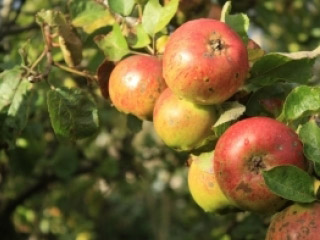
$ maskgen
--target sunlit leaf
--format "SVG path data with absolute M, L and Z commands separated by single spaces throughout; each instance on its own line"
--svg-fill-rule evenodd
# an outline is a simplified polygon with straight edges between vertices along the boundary
M 263 172 L 263 175 L 265 182 L 271 191 L 280 196 L 286 199 L 294 201 L 303 203 L 307 203 L 312 202 L 316 200 L 314 193 L 314 181 L 312 177 L 308 173 L 297 167 L 293 166 L 279 166 L 267 171 Z
M 32 84 L 27 81 L 27 79 L 22 77 L 23 72 L 20 68 L 16 67 L 15 69 L 7 70 L 0 74 L 0 141 L 1 145 L 5 144 L 8 147 L 13 147 L 15 139 L 21 132 L 27 124 L 32 98 Z
M 320 164 L 320 129 L 317 124 L 313 121 L 305 124 L 300 128 L 299 132 L 299 136 L 301 140 L 303 143 L 305 156 L 310 160 L 319 164 Z
M 104 36 L 98 36 L 94 39 L 100 49 L 104 52 L 105 56 L 111 61 L 117 61 L 119 60 L 126 55 L 129 54 L 129 50 L 127 42 L 121 31 L 120 27 L 118 24 L 114 24 L 112 32 Z
M 132 11 L 135 4 L 135 0 L 108 0 L 108 3 L 112 11 L 120 14 L 124 16 L 129 16 Z
M 312 87 L 306 86 L 302 86 L 296 87 L 287 97 L 283 107 L 283 110 L 282 115 L 284 119 L 289 120 L 294 120 L 299 118 L 305 116 L 309 115 L 320 110 L 320 87 Z

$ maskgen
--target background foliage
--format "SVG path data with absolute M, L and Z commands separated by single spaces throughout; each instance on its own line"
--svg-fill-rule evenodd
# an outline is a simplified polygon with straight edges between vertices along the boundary
M 100 1 L 78 0 L 63 1 L 59 0 L 46 1 L 38 0 L 2 0 L 0 13 L 0 121 L 0 239 L 57 239 L 61 240 L 126 239 L 186 240 L 190 239 L 237 240 L 263 239 L 270 218 L 244 212 L 215 215 L 205 214 L 193 201 L 188 191 L 186 178 L 187 174 L 186 154 L 175 152 L 164 145 L 155 134 L 151 123 L 139 121 L 133 117 L 118 112 L 101 96 L 99 88 L 90 77 L 96 72 L 106 55 L 115 62 L 130 52 L 150 44 L 150 37 L 160 32 L 167 23 L 166 18 L 160 19 L 165 13 L 174 15 L 169 6 L 156 16 L 150 8 L 150 15 L 159 22 L 156 28 L 152 28 L 152 22 L 142 19 L 146 33 L 138 27 L 135 35 L 124 39 L 112 15 Z M 246 12 L 251 21 L 248 35 L 258 42 L 266 51 L 284 51 L 313 50 L 320 42 L 320 3 L 316 0 L 275 1 L 271 0 L 234 1 L 232 12 Z M 63 68 L 64 56 L 59 49 L 52 49 L 52 58 L 57 64 L 52 67 L 48 76 L 40 75 L 46 73 L 47 67 L 45 63 L 34 66 L 31 79 L 21 78 L 22 70 L 16 66 L 36 62 L 45 47 L 40 26 L 50 18 L 42 9 L 53 9 L 62 11 L 54 19 L 60 23 L 57 31 L 71 51 L 68 66 L 75 64 L 82 58 L 80 68 L 87 70 L 79 74 Z M 194 0 L 180 5 L 179 10 L 170 23 L 169 32 L 186 20 L 201 17 L 219 18 L 221 7 L 225 1 Z M 309 159 L 317 159 L 315 152 L 318 148 L 314 140 L 320 141 L 317 137 L 309 141 L 307 133 L 311 127 L 313 133 L 320 130 L 309 122 L 300 130 L 300 137 L 305 139 Z M 111 9 L 125 16 L 130 14 L 135 1 L 111 1 Z M 252 72 L 251 88 L 255 88 L 263 83 L 259 77 L 260 70 L 258 64 Z M 282 118 L 292 122 L 305 114 L 288 109 Z M 285 62 L 292 70 L 296 63 L 301 67 L 310 65 L 303 60 Z M 294 102 L 294 94 L 304 94 L 311 89 L 300 87 L 290 94 Z M 299 75 L 292 73 L 292 81 L 309 77 L 301 70 Z M 284 84 L 276 94 L 280 96 L 293 88 Z M 69 21 L 76 27 L 80 43 L 69 29 Z M 260 109 L 247 108 L 247 115 L 255 115 Z M 282 73 L 278 71 L 273 76 L 280 78 Z M 190 2 L 197 2 L 196 6 L 187 6 Z M 141 4 L 146 4 L 146 0 L 136 0 Z M 56 115 L 57 109 L 65 114 Z M 64 120 L 70 124 L 65 129 Z M 269 91 L 266 87 L 258 91 Z M 83 56 L 78 54 L 81 47 Z M 315 98 L 308 102 L 317 102 Z M 121 2 L 126 2 L 123 9 Z M 318 105 L 313 109 L 320 110 Z M 138 15 L 139 9 L 134 8 Z

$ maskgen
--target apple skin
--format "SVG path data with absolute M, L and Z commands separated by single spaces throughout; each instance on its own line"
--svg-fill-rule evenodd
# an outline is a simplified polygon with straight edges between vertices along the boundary
M 154 125 L 155 130 L 166 145 L 179 151 L 188 151 L 200 147 L 203 142 L 213 133 L 211 129 L 217 119 L 216 110 L 214 106 L 207 106 L 199 105 L 174 95 L 171 90 L 167 88 L 159 97 L 155 105 L 153 117 Z
M 221 103 L 230 97 L 243 85 L 249 69 L 247 49 L 239 36 L 226 24 L 213 19 L 207 19 L 203 18 L 186 22 L 182 25 L 171 35 L 164 52 L 163 59 L 163 72 L 165 80 L 169 88 L 177 95 L 195 102 L 195 103 L 204 105 Z
M 265 98 L 260 100 L 260 103 L 262 106 L 266 111 L 274 116 L 276 116 L 280 115 L 283 106 L 284 100 L 279 98 Z
M 295 204 L 290 206 L 284 210 L 273 216 L 272 220 L 267 232 L 266 240 L 283 240 L 287 239 L 294 240 L 320 240 L 320 203 L 316 203 L 308 204 Z
M 227 197 L 238 205 L 242 209 L 260 213 L 272 213 L 284 206 L 286 201 L 273 193 L 269 190 L 264 181 L 262 174 L 262 170 L 269 170 L 274 167 L 284 165 L 294 165 L 302 169 L 307 169 L 307 163 L 304 158 L 303 151 L 303 147 L 296 133 L 284 124 L 271 118 L 263 117 L 252 117 L 238 122 L 230 127 L 226 131 L 219 139 L 215 147 L 214 167 L 216 178 L 222 190 Z
M 167 87 L 162 76 L 162 62 L 158 57 L 139 55 L 133 55 L 126 58 L 118 63 L 113 70 L 109 79 L 109 94 L 112 102 L 119 111 L 132 114 L 143 120 L 151 120 L 152 118 L 154 105 L 161 92 Z
M 224 195 L 216 181 L 213 169 L 213 165 L 212 158 L 215 152 L 203 152 L 199 156 L 191 155 L 191 165 L 189 169 L 188 176 L 188 184 L 189 190 L 195 202 L 206 212 L 218 212 L 227 208 L 234 207 L 234 203 L 227 199 L 225 195 Z

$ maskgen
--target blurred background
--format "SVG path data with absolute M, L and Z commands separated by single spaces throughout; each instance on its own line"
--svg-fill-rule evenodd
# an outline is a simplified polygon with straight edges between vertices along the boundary
M 187 154 L 176 152 L 166 147 L 155 134 L 151 123 L 143 122 L 141 131 L 140 123 L 115 110 L 110 103 L 99 96 L 96 100 L 99 107 L 101 127 L 98 133 L 93 137 L 73 142 L 58 141 L 53 132 L 48 115 L 46 100 L 47 85 L 42 82 L 34 84 L 35 91 L 28 124 L 15 141 L 15 148 L 9 148 L 4 145 L 0 145 L 0 239 L 57 240 L 98 240 L 102 239 L 115 240 L 123 239 L 138 240 L 146 239 L 161 240 L 263 240 L 270 218 L 244 212 L 223 214 L 225 215 L 207 214 L 196 205 L 188 191 L 187 180 Z M 249 35 L 266 51 L 279 51 L 288 52 L 313 49 L 320 44 L 320 0 L 242 0 L 233 2 L 232 12 L 245 12 L 251 20 Z M 0 0 L 0 72 L 20 64 L 21 60 L 19 49 L 29 43 L 28 52 L 30 58 L 34 59 L 41 53 L 43 46 L 41 30 L 35 22 L 35 14 L 42 9 L 58 9 L 67 14 L 69 1 L 59 0 Z M 201 17 L 219 18 L 224 1 L 196 0 L 181 0 L 179 11 L 171 23 L 172 29 L 188 20 Z M 51 83 L 57 86 L 88 88 L 86 80 L 54 68 L 49 77 Z M 82 66 L 94 73 L 104 58 L 89 36 L 85 42 L 83 53 L 84 57 Z M 58 51 L 53 55 L 56 60 L 62 59 L 62 55 Z M 88 87 L 93 91 L 99 91 L 92 86 Z

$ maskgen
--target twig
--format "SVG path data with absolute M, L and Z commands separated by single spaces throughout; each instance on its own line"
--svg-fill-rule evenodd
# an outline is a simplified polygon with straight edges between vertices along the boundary
M 0 40 L 1 40 L 7 36 L 9 35 L 13 35 L 21 33 L 35 29 L 39 28 L 37 27 L 39 26 L 35 23 L 31 23 L 30 25 L 26 26 L 18 26 L 14 25 L 9 27 L 4 27 L 2 28 L 6 30 L 2 30 L 0 36 Z
M 97 77 L 90 74 L 86 72 L 80 71 L 74 68 L 69 67 L 61 64 L 57 62 L 53 62 L 53 65 L 61 69 L 71 73 L 75 74 L 79 76 L 85 77 L 92 80 L 97 81 Z

